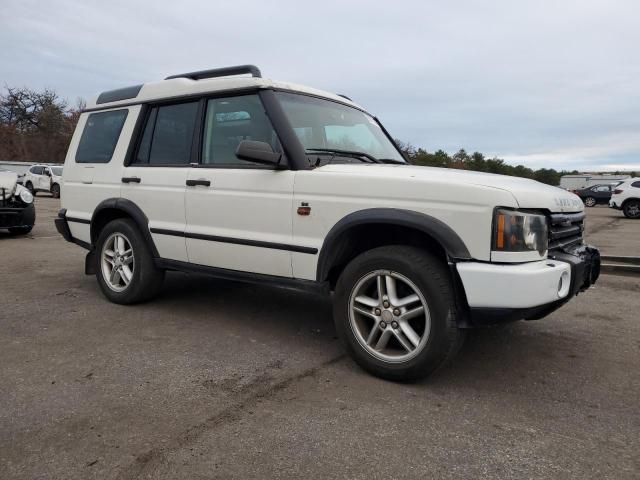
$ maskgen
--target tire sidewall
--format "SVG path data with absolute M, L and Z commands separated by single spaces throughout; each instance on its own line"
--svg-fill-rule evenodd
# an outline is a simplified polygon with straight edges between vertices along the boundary
M 345 346 L 359 364 L 373 373 L 394 380 L 409 380 L 425 375 L 436 368 L 449 351 L 450 340 L 449 335 L 453 319 L 451 309 L 451 288 L 423 271 L 419 271 L 407 256 L 402 254 L 408 250 L 418 251 L 414 248 L 399 246 L 395 249 L 383 247 L 366 252 L 350 263 L 343 272 L 338 282 L 334 299 L 334 318 L 337 331 Z M 420 353 L 405 362 L 397 363 L 387 362 L 373 356 L 363 348 L 352 329 L 349 314 L 351 292 L 360 279 L 367 274 L 376 270 L 390 270 L 401 274 L 413 282 L 420 291 L 427 303 L 431 319 L 429 338 Z M 448 273 L 433 256 L 430 261 L 440 276 L 445 275 L 448 281 Z M 419 252 L 423 256 L 429 256 L 425 252 Z
M 626 202 L 623 208 L 623 212 L 624 214 L 627 218 L 636 219 L 640 218 L 640 214 L 634 216 L 629 214 L 628 211 L 629 206 L 634 205 L 634 204 L 639 206 L 640 208 L 640 201 L 636 200 L 629 200 L 631 201 Z
M 116 219 L 105 226 L 100 233 L 96 245 L 95 265 L 96 271 L 96 277 L 101 289 L 106 297 L 112 302 L 124 304 L 134 303 L 139 296 L 143 285 L 142 279 L 144 264 L 144 255 L 148 254 L 146 245 L 136 226 L 132 221 L 125 219 Z M 105 241 L 114 233 L 121 233 L 129 240 L 134 256 L 134 266 L 132 279 L 128 287 L 121 292 L 117 292 L 111 289 L 104 278 L 102 270 L 102 252 Z
M 585 206 L 590 207 L 594 207 L 597 203 L 596 199 L 593 197 L 586 197 L 584 201 Z M 590 204 L 590 200 L 594 201 Z
M 60 188 L 58 184 L 54 184 L 51 189 L 51 191 L 53 198 L 60 198 Z

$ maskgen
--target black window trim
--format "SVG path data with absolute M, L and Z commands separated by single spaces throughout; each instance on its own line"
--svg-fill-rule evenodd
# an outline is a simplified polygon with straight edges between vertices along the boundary
M 123 130 L 129 115 L 129 108 L 115 108 L 111 109 L 107 109 L 103 111 L 89 113 L 84 124 L 82 133 L 78 142 L 75 152 L 74 157 L 74 161 L 76 164 L 99 165 L 105 165 L 110 163 L 113 159 L 114 154 L 116 150 L 121 139 L 122 133 Z M 78 161 L 78 154 L 79 148 L 85 133 L 89 119 L 94 113 L 110 113 L 119 112 L 124 110 L 125 114 L 123 120 L 117 135 L 113 150 L 110 157 L 107 161 L 99 162 L 86 162 Z
M 194 95 L 167 98 L 136 104 L 141 106 L 124 162 L 124 167 L 132 167 L 155 168 L 161 167 L 176 168 L 214 168 L 223 169 L 282 170 L 287 169 L 294 170 L 310 168 L 304 151 L 271 89 L 253 87 L 249 89 L 239 89 L 202 93 Z M 210 99 L 234 97 L 257 94 L 262 103 L 266 114 L 272 126 L 283 149 L 283 156 L 280 166 L 261 165 L 253 163 L 241 164 L 202 164 L 202 147 L 206 110 L 206 104 Z M 194 102 L 199 102 L 191 149 L 191 163 L 167 164 L 135 163 L 148 119 L 154 107 Z M 291 160 L 293 153 L 304 161 L 296 164 Z M 289 137 L 289 142 L 296 141 L 291 145 L 282 137 Z

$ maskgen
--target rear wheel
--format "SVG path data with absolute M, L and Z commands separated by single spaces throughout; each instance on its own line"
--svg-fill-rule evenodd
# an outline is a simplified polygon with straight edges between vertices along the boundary
M 150 250 L 134 222 L 128 219 L 116 219 L 107 224 L 100 233 L 96 246 L 96 260 L 98 264 L 96 270 L 96 277 L 103 293 L 110 301 L 120 304 L 131 304 L 141 302 L 152 298 L 158 293 L 162 285 L 164 277 L 164 271 L 156 268 Z
M 58 184 L 54 184 L 51 188 L 51 193 L 54 199 L 55 198 L 60 198 L 60 187 Z
M 584 203 L 587 207 L 593 207 L 595 206 L 597 202 L 595 198 L 591 196 L 585 198 Z
M 623 211 L 624 215 L 628 218 L 640 218 L 640 200 L 630 200 L 624 203 Z
M 337 330 L 349 352 L 358 364 L 375 375 L 392 380 L 411 380 L 426 376 L 444 364 L 456 354 L 464 334 L 456 325 L 456 310 L 450 276 L 442 261 L 430 254 L 414 247 L 398 246 L 388 246 L 374 249 L 360 255 L 347 266 L 338 281 L 334 303 L 334 318 Z

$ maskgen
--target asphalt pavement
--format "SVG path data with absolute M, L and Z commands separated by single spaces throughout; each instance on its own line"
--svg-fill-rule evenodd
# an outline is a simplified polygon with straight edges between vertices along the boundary
M 640 477 L 640 278 L 603 275 L 595 286 L 546 319 L 471 332 L 454 363 L 428 379 L 414 384 L 394 384 L 368 375 L 346 357 L 334 331 L 329 300 L 321 296 L 217 280 L 197 275 L 169 273 L 162 295 L 152 302 L 127 308 L 104 300 L 93 277 L 83 275 L 84 250 L 61 239 L 52 224 L 60 201 L 38 195 L 36 228 L 27 237 L 0 236 L 0 479 L 110 479 L 421 478 L 592 478 L 631 479 Z M 587 239 L 610 255 L 640 255 L 640 223 L 605 207 L 588 208 Z

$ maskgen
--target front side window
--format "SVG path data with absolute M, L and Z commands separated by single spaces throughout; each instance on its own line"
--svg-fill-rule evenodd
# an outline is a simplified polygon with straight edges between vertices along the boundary
M 63 169 L 62 167 L 51 167 L 51 171 L 54 173 L 52 174 L 56 176 L 60 176 L 62 175 Z
M 77 163 L 108 163 L 112 157 L 128 112 L 128 110 L 117 110 L 112 111 L 93 113 L 88 116 L 78 147 L 75 158 Z
M 32 174 L 37 175 L 42 175 L 43 173 L 43 167 L 41 166 L 35 166 L 37 167 L 32 167 L 31 172 Z
M 150 110 L 138 149 L 133 163 L 138 164 L 163 165 L 174 165 L 189 164 L 191 160 L 191 150 L 198 106 L 198 102 L 190 102 L 186 103 L 160 106 L 154 107 Z
M 265 112 L 264 107 L 258 95 L 254 94 L 232 97 L 210 99 L 207 103 L 203 136 L 202 165 L 258 165 L 249 161 L 238 159 L 235 153 L 241 141 L 245 140 L 258 141 L 268 143 L 274 151 L 279 152 L 281 148 L 276 134 Z
M 364 153 L 377 159 L 386 159 L 404 163 L 404 159 L 373 117 L 355 108 L 332 101 L 293 93 L 277 92 L 277 96 L 288 119 L 304 148 L 310 153 L 325 150 L 339 150 Z

